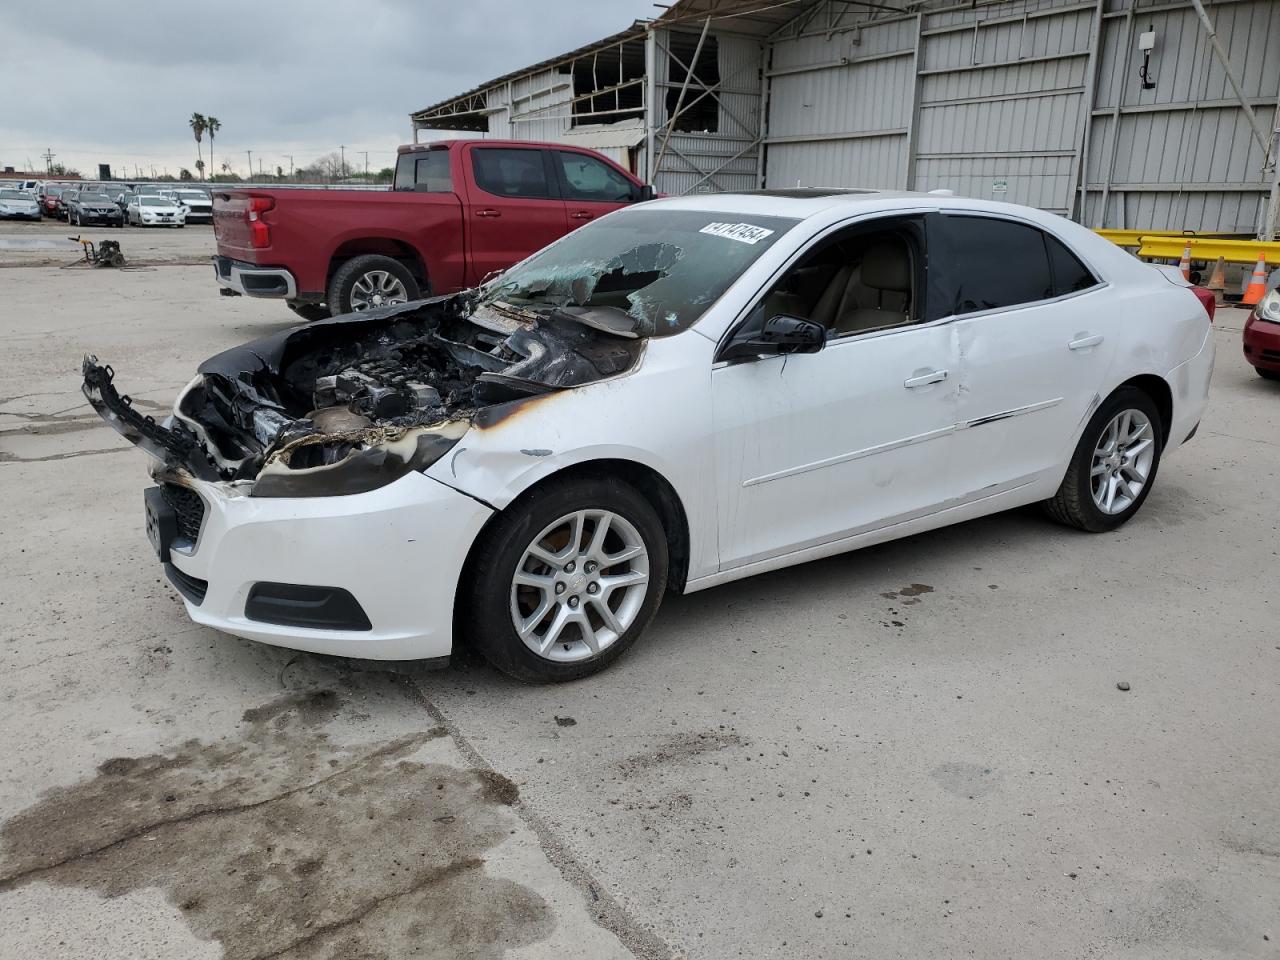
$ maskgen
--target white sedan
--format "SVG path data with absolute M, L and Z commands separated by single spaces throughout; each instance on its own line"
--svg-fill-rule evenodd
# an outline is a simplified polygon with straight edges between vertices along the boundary
M 156 458 L 146 501 L 148 532 L 192 619 L 232 634 L 307 651 L 380 659 L 444 658 L 465 638 L 501 669 L 526 680 L 572 680 L 612 663 L 645 631 L 667 590 L 687 592 L 1030 503 L 1082 531 L 1107 532 L 1133 517 L 1150 492 L 1162 457 L 1192 437 L 1205 409 L 1214 356 L 1211 296 L 1140 262 L 1079 225 L 1030 208 L 944 196 L 866 191 L 797 190 L 673 198 L 635 205 L 583 226 L 477 290 L 324 320 L 235 348 L 204 362 L 163 425 L 141 415 L 114 389 L 111 369 L 85 358 L 85 393 L 97 411 Z
M 127 202 L 125 210 L 125 218 L 128 225 L 147 226 L 166 226 L 181 227 L 185 226 L 186 210 L 174 199 L 170 197 L 143 194 L 130 197 Z

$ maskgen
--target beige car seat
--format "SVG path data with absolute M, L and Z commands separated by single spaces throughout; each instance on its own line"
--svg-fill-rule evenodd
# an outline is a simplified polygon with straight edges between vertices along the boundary
M 910 318 L 911 262 L 907 246 L 900 241 L 884 240 L 867 247 L 858 266 L 848 265 L 838 270 L 815 306 L 812 319 L 824 325 L 836 336 L 878 329 L 908 323 Z

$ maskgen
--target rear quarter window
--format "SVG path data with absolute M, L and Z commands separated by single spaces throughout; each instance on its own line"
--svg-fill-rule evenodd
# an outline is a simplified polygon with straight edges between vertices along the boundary
M 1053 236 L 1046 233 L 1044 237 L 1052 272 L 1055 296 L 1061 296 L 1089 289 L 1099 284 L 1098 278 L 1063 243 Z

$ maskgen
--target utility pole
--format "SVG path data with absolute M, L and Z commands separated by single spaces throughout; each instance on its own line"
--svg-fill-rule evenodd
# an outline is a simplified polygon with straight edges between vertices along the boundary
M 364 158 L 364 175 L 367 180 L 369 172 L 368 155 L 368 151 L 362 151 Z
M 345 145 L 340 145 L 341 157 L 341 169 L 340 178 L 345 178 L 346 174 L 345 159 Z
M 42 155 L 46 162 L 46 168 L 47 174 L 52 175 L 52 161 L 56 155 L 52 152 L 51 147 L 46 147 L 46 153 Z
M 289 162 L 289 178 L 292 179 L 294 166 L 294 159 L 293 155 L 287 155 Z
M 248 164 L 249 170 L 248 179 L 253 180 L 252 154 L 252 150 L 245 150 L 248 157 Z

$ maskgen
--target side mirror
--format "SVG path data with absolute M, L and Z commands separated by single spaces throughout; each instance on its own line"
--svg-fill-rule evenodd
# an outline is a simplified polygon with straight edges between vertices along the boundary
M 744 359 L 795 353 L 815 353 L 822 349 L 826 341 L 826 330 L 821 325 L 805 319 L 789 315 L 777 315 L 765 322 L 762 328 L 741 331 L 720 354 L 719 359 L 724 360 Z
M 656 197 L 656 190 L 652 184 L 644 184 L 637 189 L 636 196 L 636 202 L 642 202 L 652 200 Z

